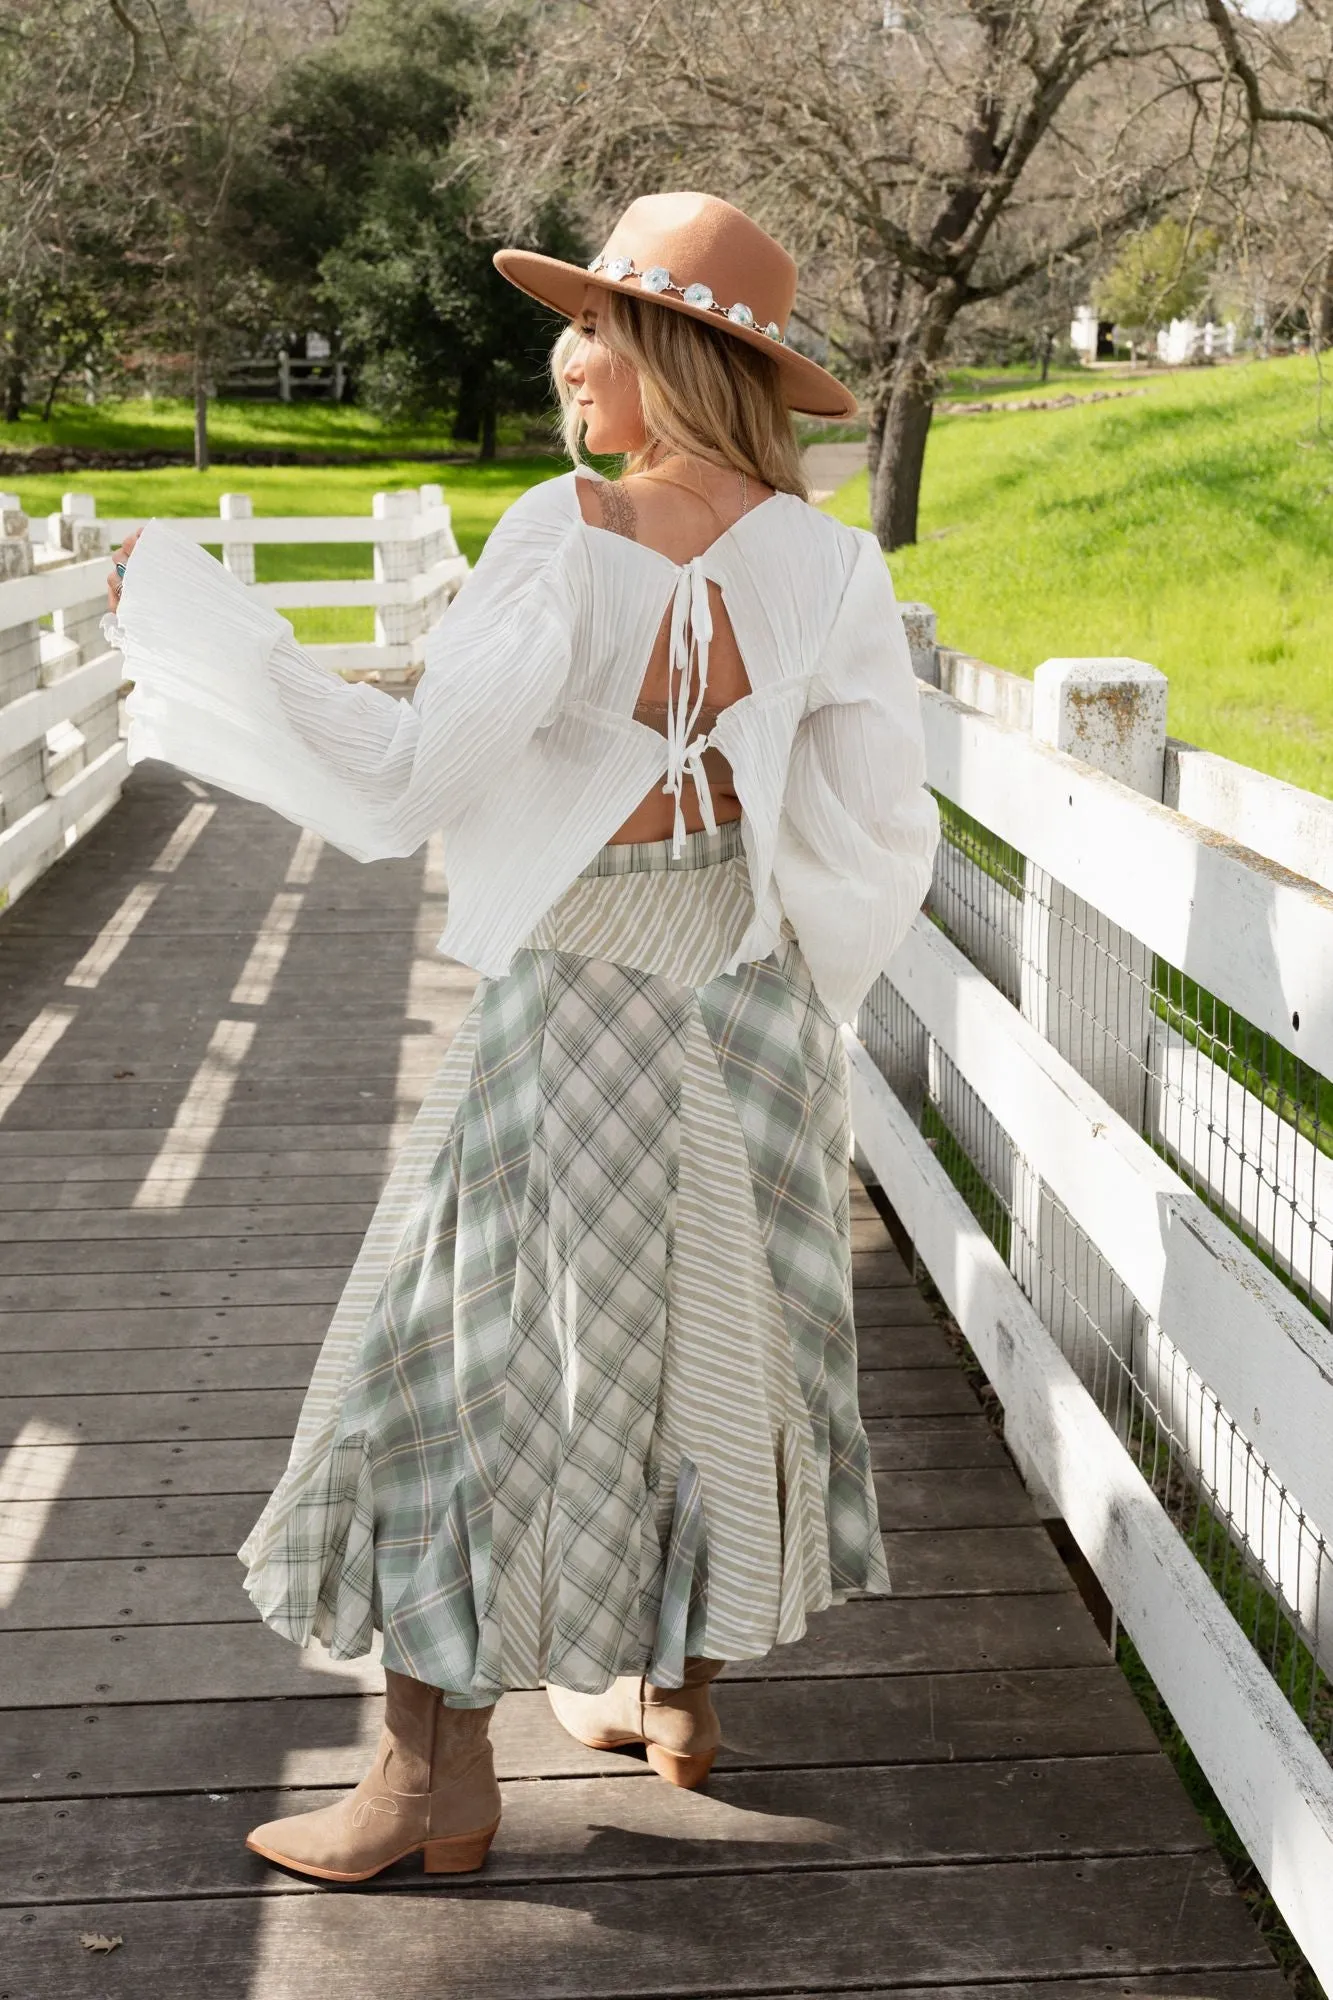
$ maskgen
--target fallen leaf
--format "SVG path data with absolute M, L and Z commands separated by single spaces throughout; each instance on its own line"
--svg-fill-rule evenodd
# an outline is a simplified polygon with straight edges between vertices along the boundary
M 113 1073 L 115 1079 L 134 1078 L 135 1072 L 131 1069 L 120 1069 Z
M 109 1936 L 99 1933 L 86 1932 L 81 1934 L 80 1940 L 83 1947 L 90 1952 L 107 1953 L 122 1945 L 124 1941 L 121 1935 Z

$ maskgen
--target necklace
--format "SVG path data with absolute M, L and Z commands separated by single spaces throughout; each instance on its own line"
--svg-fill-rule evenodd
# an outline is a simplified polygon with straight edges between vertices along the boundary
M 728 524 L 719 510 L 700 487 L 683 480 L 674 478 L 652 467 L 638 476 L 688 492 L 701 501 L 724 530 Z M 743 468 L 737 468 L 741 501 L 739 518 L 749 511 L 749 485 L 748 476 Z

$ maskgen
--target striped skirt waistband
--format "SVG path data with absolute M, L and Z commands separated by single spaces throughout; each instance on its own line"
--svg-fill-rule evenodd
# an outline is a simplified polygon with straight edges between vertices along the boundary
M 673 858 L 671 841 L 612 844 L 603 848 L 526 938 L 525 946 L 605 960 L 666 978 L 671 984 L 698 987 L 719 975 L 733 959 L 752 920 L 755 905 L 738 821 L 686 836 L 681 855 Z
M 692 871 L 737 858 L 743 854 L 742 821 L 738 819 L 720 824 L 714 834 L 704 829 L 686 835 L 679 858 L 672 855 L 672 839 L 652 842 L 608 843 L 581 872 L 581 878 L 597 878 L 625 874 L 664 872 L 671 873 Z

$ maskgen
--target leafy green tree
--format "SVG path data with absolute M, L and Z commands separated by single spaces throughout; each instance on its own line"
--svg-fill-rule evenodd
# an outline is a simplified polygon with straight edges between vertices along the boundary
M 479 439 L 483 457 L 494 453 L 497 417 L 504 411 L 535 410 L 545 405 L 544 357 L 551 338 L 551 319 L 501 280 L 490 262 L 497 240 L 482 223 L 485 183 L 454 144 L 462 120 L 505 60 L 516 29 L 455 0 L 359 0 L 343 32 L 292 67 L 273 105 L 267 182 L 254 201 L 259 256 L 284 297 L 288 316 L 334 329 L 363 399 L 398 414 L 454 407 L 457 436 Z M 556 200 L 533 217 L 530 233 L 547 247 L 582 252 Z
M 1100 315 L 1117 323 L 1137 344 L 1174 319 L 1186 317 L 1206 301 L 1213 277 L 1219 246 L 1217 234 L 1210 229 L 1188 228 L 1173 216 L 1167 216 L 1129 240 L 1097 290 L 1097 304 Z

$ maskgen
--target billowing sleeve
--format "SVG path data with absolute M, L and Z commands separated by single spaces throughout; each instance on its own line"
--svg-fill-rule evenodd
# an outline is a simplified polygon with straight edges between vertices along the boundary
M 795 929 L 821 997 L 837 1020 L 851 1020 L 873 982 L 908 930 L 928 888 L 939 834 L 938 808 L 925 786 L 925 753 L 917 687 L 903 625 L 882 553 L 872 537 L 859 537 L 842 598 L 811 683 L 809 705 L 795 733 L 773 873 L 784 910 Z
M 195 776 L 274 809 L 362 861 L 410 854 L 502 773 L 561 697 L 570 662 L 570 606 L 562 553 L 575 511 L 557 480 L 532 489 L 503 516 L 474 570 L 426 639 L 424 671 L 409 702 L 367 684 L 351 684 L 317 663 L 295 643 L 290 622 L 260 603 L 211 556 L 158 520 L 148 523 L 127 565 L 118 611 L 103 623 L 108 642 L 122 651 L 133 689 L 127 699 L 129 759 L 162 758 Z

